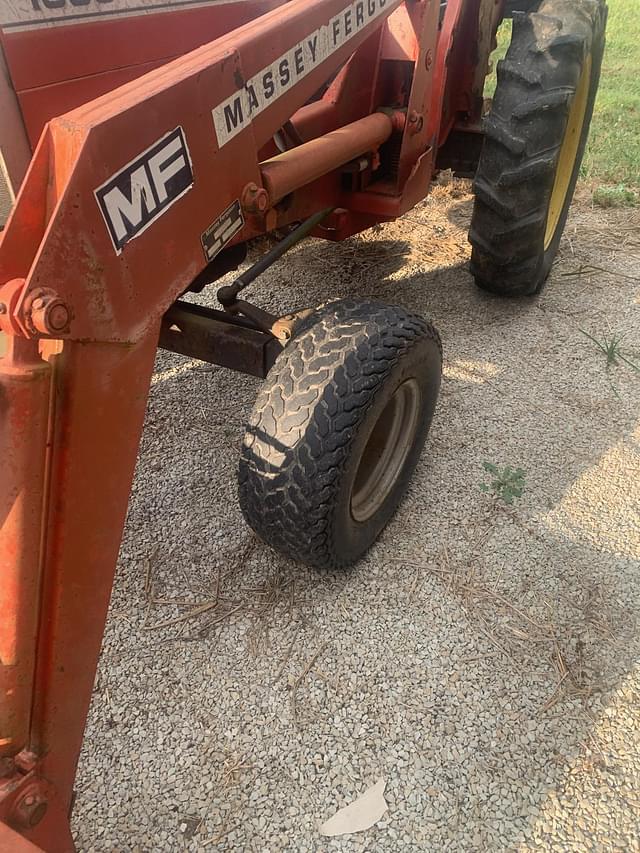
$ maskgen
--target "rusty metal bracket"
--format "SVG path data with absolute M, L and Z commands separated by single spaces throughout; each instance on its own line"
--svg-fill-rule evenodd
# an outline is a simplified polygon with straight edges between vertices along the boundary
M 4 853 L 2 831 L 3 827 L 8 826 L 21 832 L 28 831 L 39 824 L 47 812 L 50 791 L 47 782 L 39 776 L 39 762 L 37 756 L 28 750 L 23 750 L 13 758 L 5 758 L 0 761 L 0 853 Z M 7 851 L 21 848 L 6 847 Z
M 258 377 L 264 378 L 283 348 L 275 336 L 258 328 L 249 320 L 212 309 L 179 301 L 174 304 L 165 315 L 161 328 L 159 343 L 161 348 Z

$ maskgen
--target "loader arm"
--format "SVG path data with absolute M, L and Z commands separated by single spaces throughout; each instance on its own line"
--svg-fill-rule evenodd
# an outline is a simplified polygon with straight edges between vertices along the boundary
M 5 466 L 0 492 L 0 557 L 5 575 L 0 590 L 0 761 L 0 815 L 3 821 L 48 851 L 73 850 L 68 820 L 74 776 L 99 653 L 163 313 L 206 265 L 201 238 L 220 214 L 240 199 L 247 184 L 262 185 L 258 151 L 381 26 L 401 0 L 371 0 L 357 5 L 340 0 L 295 1 L 49 124 L 42 136 L 0 244 L 0 325 L 10 344 L 0 363 L 1 451 Z
M 228 34 L 46 125 L 0 243 L 0 329 L 8 339 L 8 350 L 0 360 L 0 452 L 4 467 L 0 496 L 0 852 L 19 848 L 2 834 L 4 824 L 47 851 L 73 851 L 69 820 L 74 778 L 98 660 L 162 320 L 166 312 L 225 248 L 327 208 L 336 210 L 325 234 L 338 239 L 403 212 L 426 194 L 434 166 L 452 40 L 464 7 L 478 19 L 478 9 L 490 0 L 449 0 L 444 25 L 439 28 L 440 3 L 432 0 L 292 0 Z M 286 127 L 296 140 L 280 152 L 271 140 Z M 351 160 L 357 167 L 341 171 Z

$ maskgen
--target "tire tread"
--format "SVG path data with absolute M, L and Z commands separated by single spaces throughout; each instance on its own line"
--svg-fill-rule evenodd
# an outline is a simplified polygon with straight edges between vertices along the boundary
M 471 270 L 480 288 L 505 296 L 532 295 L 542 288 L 557 247 L 555 237 L 549 252 L 544 245 L 547 213 L 570 106 L 576 90 L 585 58 L 593 50 L 603 50 L 606 7 L 604 0 L 542 0 L 536 11 L 514 12 L 512 41 L 506 56 L 497 66 L 498 83 L 491 112 L 486 120 L 484 144 L 474 184 L 476 196 L 469 237 L 472 247 Z M 562 216 L 557 235 L 564 221 Z
M 338 568 L 347 562 L 332 538 L 332 514 L 353 431 L 374 399 L 376 392 L 402 356 L 422 338 L 434 341 L 442 359 L 442 345 L 435 327 L 405 309 L 380 303 L 344 300 L 327 304 L 301 323 L 294 337 L 276 361 L 258 395 L 243 443 L 239 469 L 239 495 L 241 509 L 248 523 L 263 540 L 290 557 L 320 568 Z

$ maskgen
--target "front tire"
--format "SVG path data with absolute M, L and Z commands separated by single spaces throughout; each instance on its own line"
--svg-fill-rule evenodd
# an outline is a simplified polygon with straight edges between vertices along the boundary
M 318 568 L 341 568 L 356 562 L 374 542 L 401 502 L 423 448 L 434 412 L 440 384 L 442 360 L 440 339 L 434 327 L 404 309 L 378 303 L 347 300 L 324 305 L 305 320 L 272 368 L 257 399 L 243 442 L 239 473 L 239 501 L 247 522 L 265 542 L 293 559 Z
M 476 197 L 469 236 L 472 247 L 471 269 L 479 288 L 504 296 L 531 295 L 540 292 L 548 276 L 562 236 L 588 136 L 604 50 L 606 11 L 604 0 L 543 0 L 535 14 L 513 13 L 513 37 L 505 59 L 497 65 L 498 81 L 492 108 L 485 125 L 485 139 L 474 185 Z

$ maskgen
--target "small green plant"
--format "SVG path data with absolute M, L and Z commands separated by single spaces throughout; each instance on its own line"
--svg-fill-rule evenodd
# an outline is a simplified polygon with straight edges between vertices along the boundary
M 507 504 L 512 505 L 515 498 L 520 498 L 525 490 L 525 472 L 520 468 L 513 469 L 509 466 L 502 468 L 490 462 L 483 462 L 483 469 L 493 476 L 490 483 L 484 482 L 480 484 L 480 489 L 484 492 L 491 492 L 501 499 Z
M 640 200 L 638 194 L 623 184 L 619 184 L 615 186 L 598 186 L 593 193 L 593 201 L 595 205 L 603 208 L 620 207 L 632 207 L 637 205 Z
M 621 345 L 623 340 L 623 336 L 614 334 L 609 337 L 603 335 L 602 339 L 597 338 L 584 330 L 580 328 L 580 332 L 593 342 L 606 357 L 606 365 L 607 369 L 618 365 L 620 360 L 638 372 L 640 372 L 640 367 L 632 361 L 622 352 Z

